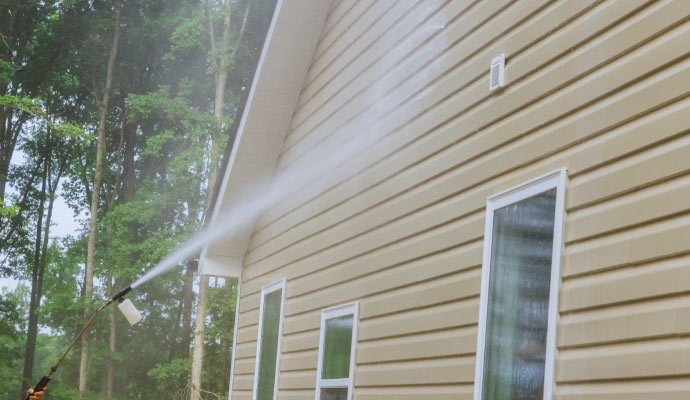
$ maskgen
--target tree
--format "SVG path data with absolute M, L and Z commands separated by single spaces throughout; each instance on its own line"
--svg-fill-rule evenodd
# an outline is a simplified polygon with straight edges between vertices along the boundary
M 31 273 L 31 287 L 27 333 L 24 357 L 24 364 L 22 381 L 24 390 L 31 382 L 34 360 L 34 356 L 38 330 L 38 319 L 37 310 L 41 304 L 44 273 L 48 257 L 48 245 L 54 204 L 59 183 L 62 178 L 75 147 L 80 147 L 82 136 L 64 136 L 65 132 L 77 132 L 72 128 L 65 130 L 65 126 L 56 124 L 49 118 L 35 131 L 32 139 L 23 140 L 21 149 L 27 161 L 24 168 L 15 168 L 15 172 L 23 170 L 32 170 L 26 177 L 32 183 L 38 175 L 40 182 L 40 189 L 31 189 L 36 193 L 32 196 L 36 203 L 33 207 L 35 211 L 35 237 L 32 249 L 26 248 L 23 259 L 29 264 Z M 51 112 L 54 106 L 50 103 L 44 104 Z M 27 183 L 26 187 L 31 188 L 31 183 Z
M 6 194 L 11 162 L 21 138 L 26 123 L 36 116 L 45 116 L 37 100 L 44 89 L 52 83 L 53 71 L 59 67 L 65 55 L 70 49 L 73 37 L 78 36 L 79 25 L 69 23 L 69 18 L 54 18 L 60 1 L 54 0 L 3 0 L 0 9 L 0 69 L 0 209 L 2 213 L 11 215 L 13 207 Z
M 231 31 L 232 4 L 230 0 L 225 0 L 222 5 L 223 15 L 223 26 L 221 42 L 217 44 L 214 29 L 213 13 L 208 10 L 209 24 L 209 34 L 211 46 L 210 58 L 215 77 L 214 115 L 215 121 L 211 141 L 211 158 L 212 166 L 209 173 L 208 194 L 205 210 L 205 215 L 209 214 L 209 208 L 218 173 L 218 159 L 221 153 L 220 144 L 223 129 L 226 86 L 229 67 L 233 62 L 245 31 L 252 0 L 247 2 L 237 37 L 233 45 L 230 35 Z M 201 276 L 199 280 L 199 292 L 197 308 L 196 325 L 194 335 L 194 347 L 192 367 L 192 400 L 200 400 L 204 349 L 204 341 L 209 283 L 208 276 Z
M 112 84 L 114 67 L 118 49 L 120 34 L 120 17 L 122 5 L 122 0 L 117 0 L 115 6 L 115 18 L 113 38 L 108 63 L 103 99 L 99 108 L 100 118 L 98 128 L 97 151 L 95 171 L 90 211 L 89 237 L 87 248 L 87 258 L 85 271 L 84 294 L 87 303 L 87 307 L 84 312 L 84 324 L 90 317 L 90 307 L 93 288 L 93 273 L 95 258 L 95 251 L 100 192 L 103 169 L 103 160 L 106 143 L 105 134 L 106 126 L 106 117 Z M 85 332 L 82 338 L 82 343 L 79 382 L 79 390 L 83 393 L 87 390 L 89 350 L 89 332 Z
M 5 398 L 2 394 L 7 394 L 8 399 L 10 392 L 14 400 L 19 384 L 19 376 L 16 372 L 17 368 L 20 368 L 22 351 L 23 337 L 25 333 L 23 329 L 24 315 L 28 307 L 25 301 L 26 296 L 28 296 L 28 287 L 20 285 L 13 291 L 7 290 L 7 288 L 0 288 L 0 321 L 0 354 L 3 354 L 3 358 L 4 362 L 0 364 L 0 400 Z
M 0 15 L 0 29 L 6 37 L 24 31 L 25 55 L 18 59 L 16 52 L 4 53 L 2 60 L 12 63 L 5 80 L 8 92 L 0 97 L 0 108 L 12 112 L 11 123 L 17 134 L 14 157 L 6 172 L 7 189 L 0 211 L 0 273 L 33 282 L 32 289 L 16 292 L 25 306 L 11 337 L 0 336 L 0 349 L 33 343 L 33 355 L 21 360 L 21 350 L 11 368 L 0 371 L 16 371 L 23 361 L 34 365 L 25 369 L 34 377 L 48 369 L 61 348 L 80 330 L 91 299 L 106 297 L 140 276 L 203 226 L 221 157 L 231 140 L 228 127 L 235 122 L 240 94 L 258 55 L 272 0 L 236 0 L 226 3 L 231 13 L 226 31 L 224 5 L 212 0 L 122 0 L 120 24 L 114 24 L 114 0 L 0 0 L 0 14 L 8 3 L 14 16 Z M 50 399 L 101 398 L 167 398 L 191 392 L 190 347 L 195 300 L 194 284 L 195 259 L 179 261 L 186 270 L 172 270 L 128 295 L 146 316 L 140 324 L 131 328 L 116 311 L 94 321 L 88 340 L 87 369 L 78 351 L 68 357 L 51 383 Z M 233 284 L 208 289 L 207 316 L 199 319 L 205 336 L 197 350 L 206 350 L 199 390 L 220 395 L 226 392 L 234 310 Z M 71 237 L 55 238 L 51 229 L 53 201 L 61 197 L 73 210 L 82 228 Z M 11 30 L 5 21 L 25 21 L 31 10 L 33 29 Z M 114 64 L 102 62 L 112 53 L 115 28 L 122 26 Z M 80 393 L 76 383 L 84 371 L 87 391 Z M 19 389 L 20 374 L 13 373 L 12 398 Z M 111 82 L 105 90 L 101 82 L 111 69 Z M 87 279 L 87 264 L 91 265 L 91 279 Z M 82 128 L 99 136 L 83 135 Z M 88 219 L 78 214 L 90 209 Z M 89 231 L 94 233 L 89 253 Z M 167 389 L 152 392 L 156 385 Z M 100 183 L 95 182 L 100 168 Z
M 45 82 L 45 79 L 37 79 L 35 67 L 47 69 L 52 68 L 51 57 L 46 59 L 43 54 L 36 50 L 34 32 L 41 32 L 46 21 L 46 17 L 53 9 L 55 1 L 26 0 L 28 1 L 12 1 L 2 7 L 0 14 L 0 36 L 2 40 L 0 44 L 0 96 L 10 95 L 15 97 L 20 95 L 29 98 L 34 97 Z M 0 201 L 4 202 L 8 175 L 11 161 L 25 123 L 30 119 L 30 115 L 23 110 L 0 104 Z
M 36 233 L 35 248 L 33 260 L 32 277 L 32 281 L 29 314 L 28 330 L 24 356 L 23 383 L 22 391 L 28 386 L 32 376 L 34 356 L 38 326 L 38 316 L 36 310 L 40 304 L 42 293 L 42 288 L 45 264 L 41 262 L 44 257 L 41 256 L 42 242 L 41 232 L 43 227 L 43 216 L 46 197 L 46 184 L 49 179 L 49 168 L 51 161 L 51 153 L 49 149 L 51 134 L 51 130 L 47 128 L 47 136 L 45 142 L 42 147 L 40 159 L 43 166 L 43 172 L 41 180 L 40 200 L 36 225 Z M 47 242 L 47 235 L 49 230 L 50 218 L 52 213 L 49 211 L 45 227 L 46 237 L 42 239 Z M 43 252 L 45 256 L 45 249 L 43 246 Z M 52 211 L 52 200 L 50 210 Z

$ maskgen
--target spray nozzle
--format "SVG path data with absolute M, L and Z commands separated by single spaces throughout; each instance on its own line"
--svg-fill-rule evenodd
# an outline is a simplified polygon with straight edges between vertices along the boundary
M 130 324 L 133 325 L 139 322 L 142 318 L 140 313 L 129 299 L 124 299 L 124 296 L 132 290 L 132 286 L 127 286 L 119 292 L 114 296 L 112 297 L 112 301 L 120 301 L 118 307 Z
M 121 302 L 124 300 L 123 298 L 126 294 L 132 290 L 132 288 L 131 286 L 127 286 L 114 296 L 112 298 L 113 301 L 117 301 Z
M 127 299 L 119 303 L 118 307 L 125 317 L 130 324 L 130 325 L 134 325 L 139 322 L 143 318 L 139 312 L 130 300 Z

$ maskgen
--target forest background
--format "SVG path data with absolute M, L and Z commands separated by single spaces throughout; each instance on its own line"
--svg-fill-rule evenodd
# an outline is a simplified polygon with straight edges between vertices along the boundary
M 205 224 L 220 166 L 237 129 L 236 119 L 246 98 L 276 0 L 0 0 L 0 400 L 23 398 L 22 393 L 44 375 L 101 301 L 135 280 Z M 168 273 L 145 284 L 129 296 L 145 317 L 132 328 L 113 307 L 100 315 L 57 372 L 49 386 L 48 399 L 174 399 L 227 398 L 234 320 L 236 288 L 233 281 L 196 276 L 196 258 L 190 258 Z M 55 221 L 64 218 L 56 204 L 67 204 L 78 228 L 71 234 L 55 234 Z

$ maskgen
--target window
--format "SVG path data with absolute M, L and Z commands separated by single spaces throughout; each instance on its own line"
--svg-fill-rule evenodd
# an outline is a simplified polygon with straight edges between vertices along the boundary
M 561 169 L 489 198 L 487 202 L 485 235 L 481 290 L 474 400 L 551 400 L 553 391 L 556 325 L 558 314 L 558 298 L 564 217 L 564 203 L 567 175 L 565 169 Z
M 355 351 L 357 340 L 358 303 L 352 303 L 322 310 L 316 389 L 316 400 L 351 400 L 353 389 L 353 373 L 355 362 Z
M 253 400 L 275 400 L 277 393 L 277 378 L 279 369 L 280 341 L 282 329 L 283 309 L 285 294 L 285 279 L 262 288 L 259 324 L 259 334 L 257 344 L 257 350 L 253 396 Z

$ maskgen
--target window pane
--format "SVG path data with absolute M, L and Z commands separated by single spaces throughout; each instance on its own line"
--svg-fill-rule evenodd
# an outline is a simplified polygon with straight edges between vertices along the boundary
M 353 315 L 349 315 L 326 320 L 326 331 L 325 335 L 322 371 L 322 379 L 332 379 L 349 378 L 350 357 L 352 340 Z
M 543 395 L 546 337 L 547 332 L 556 190 L 549 191 L 494 211 L 494 216 L 490 268 L 488 307 L 482 395 L 483 400 L 541 400 Z
M 280 313 L 282 297 L 282 289 L 280 289 L 265 295 L 261 335 L 261 341 L 258 382 L 257 387 L 257 400 L 272 400 L 274 393 L 277 356 L 278 337 L 280 320 Z
M 321 389 L 320 396 L 320 400 L 347 400 L 348 388 L 325 388 Z

